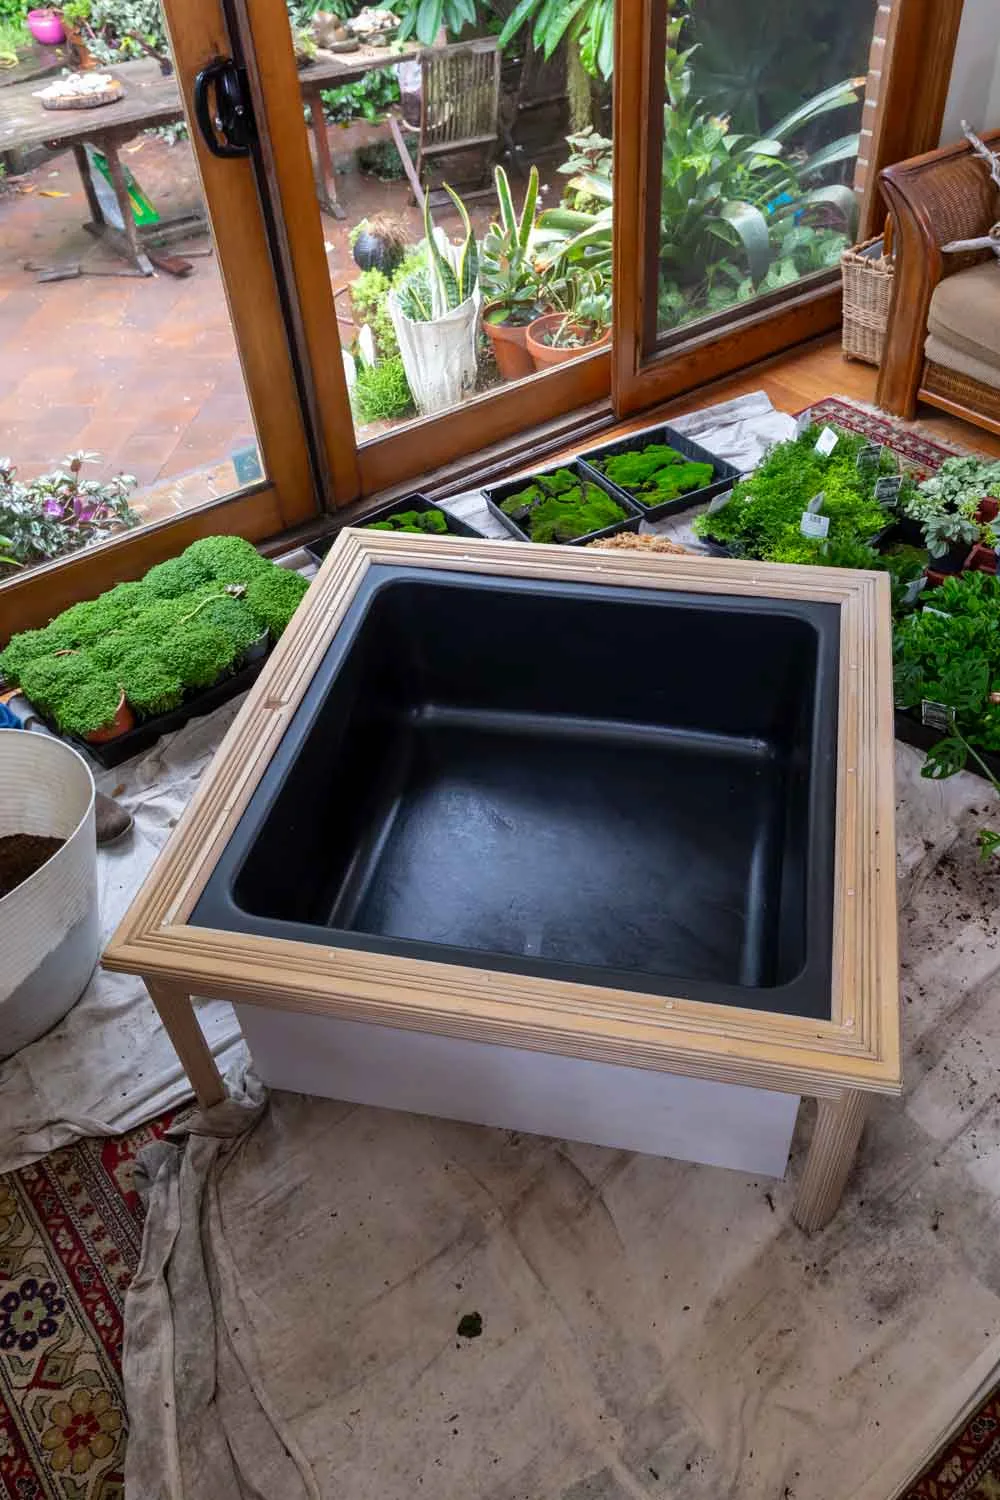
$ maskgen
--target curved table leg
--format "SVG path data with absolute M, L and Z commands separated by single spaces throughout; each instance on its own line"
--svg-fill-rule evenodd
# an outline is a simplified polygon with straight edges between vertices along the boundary
M 823 1228 L 835 1214 L 854 1160 L 864 1125 L 867 1103 L 866 1095 L 857 1090 L 846 1090 L 837 1098 L 819 1098 L 817 1120 L 793 1210 L 793 1219 L 803 1230 L 812 1231 Z

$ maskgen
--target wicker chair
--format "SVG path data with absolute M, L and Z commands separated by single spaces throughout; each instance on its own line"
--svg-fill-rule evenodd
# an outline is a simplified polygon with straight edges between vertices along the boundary
M 877 391 L 878 405 L 904 418 L 913 418 L 920 400 L 1000 434 L 1000 264 L 990 251 L 942 253 L 943 244 L 985 236 L 1000 218 L 1000 195 L 986 167 L 965 142 L 937 150 L 884 170 L 880 180 L 896 229 L 896 267 L 892 302 Z M 999 130 L 983 138 L 995 150 L 1000 139 Z
M 483 180 L 498 151 L 499 136 L 500 56 L 495 37 L 469 43 L 425 49 L 420 55 L 421 71 L 420 123 L 417 127 L 394 115 L 390 116 L 390 128 L 417 203 L 424 208 L 424 167 L 436 159 L 476 149 L 483 157 Z M 414 163 L 404 132 L 417 137 L 417 155 Z

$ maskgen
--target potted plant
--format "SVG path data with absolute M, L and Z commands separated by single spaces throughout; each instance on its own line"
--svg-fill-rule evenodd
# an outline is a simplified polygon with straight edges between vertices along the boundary
M 933 562 L 928 572 L 928 580 L 936 585 L 943 577 L 968 568 L 993 572 L 996 568 L 996 532 L 994 526 L 1000 506 L 993 492 L 1000 490 L 1000 463 L 987 463 L 970 456 L 947 459 L 936 474 L 922 482 L 901 500 L 903 515 L 918 525 Z
M 484 490 L 490 509 L 516 538 L 542 544 L 583 543 L 628 529 L 637 530 L 642 513 L 624 497 L 611 494 L 591 473 L 578 463 Z
M 90 0 L 68 0 L 59 12 L 75 67 L 82 71 L 96 67 L 97 61 L 90 48 L 89 41 L 93 34 L 89 25 L 91 11 Z
M 495 168 L 495 182 L 501 222 L 491 224 L 482 244 L 480 271 L 484 300 L 483 327 L 492 347 L 499 371 L 505 380 L 512 381 L 534 374 L 536 367 L 526 345 L 528 327 L 540 312 L 540 280 L 532 262 L 533 235 L 539 187 L 538 167 L 532 165 L 521 215 L 516 214 L 506 172 L 500 165 Z
M 39 8 L 28 11 L 25 20 L 28 29 L 37 42 L 45 46 L 59 46 L 66 40 L 66 32 L 58 10 L 47 8 Z
M 127 502 L 138 481 L 131 475 L 119 474 L 104 482 L 81 478 L 82 466 L 97 461 L 98 454 L 80 451 L 66 456 L 63 467 L 25 482 L 17 479 L 17 468 L 9 457 L 0 458 L 0 531 L 5 541 L 0 547 L 0 580 L 7 576 L 5 569 L 40 563 L 69 553 L 139 523 L 139 518 Z
M 474 391 L 477 375 L 476 337 L 480 302 L 478 246 L 469 216 L 462 199 L 444 184 L 462 219 L 465 236 L 463 243 L 453 247 L 431 221 L 429 194 L 425 197 L 424 212 L 426 247 L 423 259 L 404 279 L 395 281 L 387 301 L 406 378 L 419 413 L 424 416 L 458 404 Z
M 610 287 L 605 284 L 603 276 L 597 271 L 574 271 L 569 278 L 570 294 L 566 311 L 549 312 L 534 320 L 527 330 L 527 346 L 536 370 L 542 370 L 588 353 L 610 342 L 612 307 Z

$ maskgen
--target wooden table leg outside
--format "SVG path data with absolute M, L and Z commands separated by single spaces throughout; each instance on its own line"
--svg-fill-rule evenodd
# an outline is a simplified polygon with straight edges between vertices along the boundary
M 309 109 L 311 129 L 314 137 L 316 154 L 315 175 L 318 199 L 321 209 L 339 219 L 344 220 L 346 214 L 337 197 L 334 167 L 330 150 L 322 99 L 320 91 L 311 91 L 307 93 L 303 89 L 304 97 Z
M 867 1109 L 867 1096 L 858 1090 L 845 1090 L 839 1097 L 819 1099 L 816 1124 L 793 1209 L 793 1218 L 802 1230 L 813 1231 L 824 1228 L 836 1212 L 859 1145 Z
M 90 161 L 85 147 L 81 142 L 73 145 L 73 151 L 78 171 L 86 196 L 92 224 L 102 227 L 105 223 L 105 217 L 94 187 Z
M 194 1010 L 191 998 L 185 989 L 167 982 L 147 978 L 143 981 L 192 1086 L 199 1106 L 205 1110 L 226 1099 L 226 1089 Z

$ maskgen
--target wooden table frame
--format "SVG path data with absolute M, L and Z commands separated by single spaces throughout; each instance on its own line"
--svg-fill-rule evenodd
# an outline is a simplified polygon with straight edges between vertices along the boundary
M 793 1214 L 803 1229 L 819 1229 L 835 1211 L 860 1138 L 868 1095 L 901 1090 L 895 884 L 893 716 L 889 588 L 885 575 L 688 557 L 654 557 L 525 544 L 410 537 L 344 530 L 204 776 L 191 804 L 103 956 L 106 969 L 141 974 L 203 1107 L 220 1101 L 225 1091 L 191 1004 L 198 995 L 538 1050 L 815 1097 L 819 1111 Z M 829 1022 L 510 974 L 358 951 L 190 926 L 189 916 L 370 566 L 417 562 L 424 568 L 693 593 L 817 601 L 837 605 L 841 616 L 832 1005 Z

